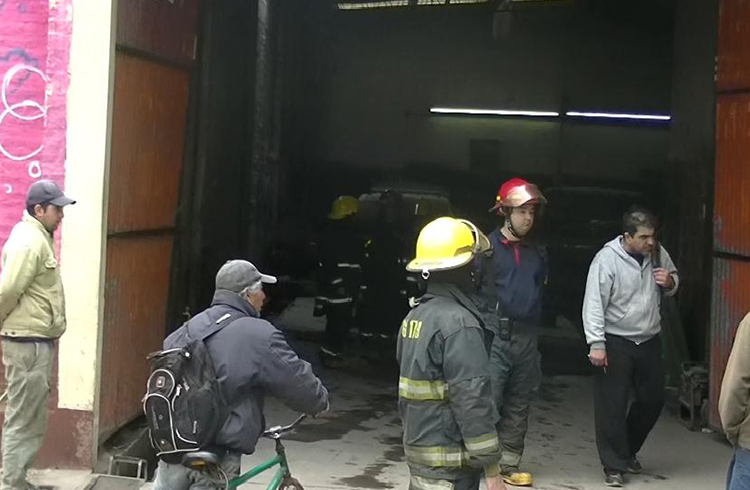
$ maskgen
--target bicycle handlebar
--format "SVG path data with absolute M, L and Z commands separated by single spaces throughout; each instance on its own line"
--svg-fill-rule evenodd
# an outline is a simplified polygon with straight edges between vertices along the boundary
M 283 433 L 287 433 L 291 431 L 305 419 L 307 418 L 307 414 L 301 414 L 295 421 L 290 424 L 286 426 L 275 426 L 268 429 L 261 435 L 266 438 L 275 439 L 279 439 Z

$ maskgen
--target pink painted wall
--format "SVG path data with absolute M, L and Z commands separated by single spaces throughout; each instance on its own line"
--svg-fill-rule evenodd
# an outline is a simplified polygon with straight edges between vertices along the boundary
M 20 218 L 25 205 L 25 193 L 31 183 L 40 178 L 54 179 L 62 188 L 64 183 L 66 127 L 66 98 L 69 81 L 69 55 L 72 21 L 72 0 L 0 0 L 0 245 L 4 243 L 12 227 Z

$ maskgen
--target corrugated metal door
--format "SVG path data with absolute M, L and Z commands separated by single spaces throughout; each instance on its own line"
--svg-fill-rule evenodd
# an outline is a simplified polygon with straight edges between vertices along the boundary
M 198 0 L 178 0 L 174 2 L 155 2 L 151 0 L 132 0 L 119 3 L 109 195 L 107 256 L 99 424 L 100 441 L 140 414 L 142 397 L 148 370 L 145 355 L 159 348 L 164 337 L 176 208 L 183 160 L 188 94 L 195 41 Z
M 738 323 L 750 309 L 750 216 L 750 97 L 750 0 L 722 0 L 720 4 L 716 85 L 716 166 L 715 170 L 713 287 L 710 341 L 710 406 L 709 421 L 712 426 L 719 427 L 718 400 L 721 382 Z

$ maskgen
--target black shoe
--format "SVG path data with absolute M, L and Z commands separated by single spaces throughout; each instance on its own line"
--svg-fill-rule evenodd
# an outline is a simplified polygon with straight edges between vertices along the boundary
M 640 474 L 643 470 L 643 468 L 639 461 L 634 457 L 626 463 L 626 469 L 628 473 L 635 474 Z
M 618 472 L 609 472 L 605 474 L 605 479 L 604 481 L 606 486 L 611 487 L 622 487 L 624 483 L 624 478 L 622 473 Z
M 343 367 L 344 360 L 341 354 L 337 352 L 331 350 L 324 347 L 321 347 L 319 354 L 320 359 L 323 365 L 327 367 L 336 369 Z

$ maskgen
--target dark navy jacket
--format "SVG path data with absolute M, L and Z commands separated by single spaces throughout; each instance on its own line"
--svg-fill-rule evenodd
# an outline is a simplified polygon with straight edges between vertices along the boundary
M 491 257 L 481 259 L 479 266 L 481 308 L 486 311 L 493 311 L 497 305 L 499 315 L 517 321 L 534 325 L 538 325 L 540 321 L 543 286 L 546 280 L 547 268 L 545 252 L 541 247 L 523 242 L 511 242 L 504 237 L 499 228 L 488 235 L 493 251 Z
M 265 420 L 263 414 L 264 399 L 266 395 L 277 397 L 294 411 L 315 414 L 325 410 L 328 400 L 328 392 L 313 372 L 309 363 L 300 359 L 287 343 L 282 333 L 265 320 L 260 319 L 249 303 L 233 292 L 219 290 L 215 293 L 211 307 L 189 320 L 191 338 L 199 337 L 210 329 L 216 328 L 217 321 L 228 315 L 224 321 L 227 325 L 205 340 L 211 358 L 223 393 L 233 412 L 217 436 L 216 445 L 248 454 L 253 453 L 258 439 L 265 429 Z M 182 326 L 165 339 L 163 348 L 168 349 L 183 344 L 186 326 Z

